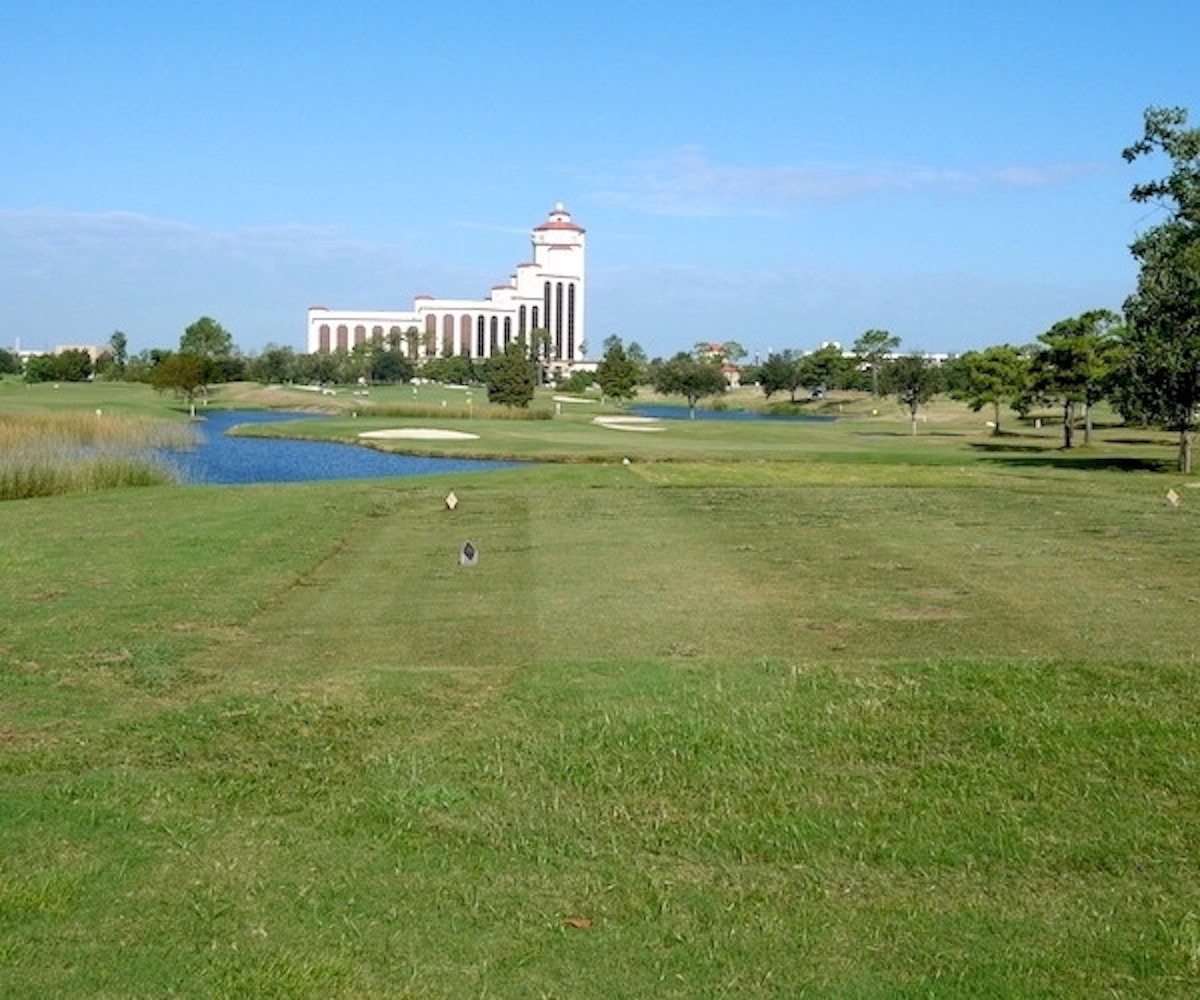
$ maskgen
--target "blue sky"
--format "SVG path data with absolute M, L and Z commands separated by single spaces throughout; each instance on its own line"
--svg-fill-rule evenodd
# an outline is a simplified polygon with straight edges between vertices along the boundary
M 1200 5 L 1194 1 L 816 2 L 505 3 L 305 2 L 10 0 L 0 8 L 0 130 L 0 347 L 104 342 L 119 328 L 135 350 L 175 346 L 184 327 L 202 314 L 219 319 L 248 353 L 272 342 L 303 349 L 305 307 L 410 308 L 414 294 L 479 298 L 529 255 L 528 232 L 561 199 L 588 231 L 588 342 L 594 349 L 613 332 L 663 356 L 702 340 L 738 340 L 754 354 L 853 340 L 867 328 L 890 329 L 907 349 L 958 351 L 1000 342 L 1028 343 L 1057 320 L 1095 307 L 1119 308 L 1137 274 L 1127 244 L 1160 216 L 1127 198 L 1134 182 L 1166 172 L 1162 161 L 1125 165 L 1120 151 L 1139 137 L 1146 106 L 1185 105 L 1200 125 Z

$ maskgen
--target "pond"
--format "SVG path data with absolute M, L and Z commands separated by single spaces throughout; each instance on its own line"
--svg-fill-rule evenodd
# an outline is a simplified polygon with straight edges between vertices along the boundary
M 520 463 L 495 460 L 423 457 L 386 453 L 359 446 L 329 442 L 240 437 L 228 436 L 227 431 L 236 425 L 317 418 L 313 414 L 252 411 L 213 411 L 196 425 L 202 439 L 198 446 L 188 451 L 161 451 L 157 456 L 173 469 L 183 482 L 210 484 L 246 484 L 427 475 L 491 470 L 515 466 Z
M 777 421 L 803 423 L 834 423 L 838 418 L 834 415 L 778 415 L 744 411 L 727 411 L 696 408 L 695 419 L 699 420 L 750 421 Z M 638 415 L 658 419 L 690 419 L 689 408 L 678 406 L 639 405 L 630 408 Z

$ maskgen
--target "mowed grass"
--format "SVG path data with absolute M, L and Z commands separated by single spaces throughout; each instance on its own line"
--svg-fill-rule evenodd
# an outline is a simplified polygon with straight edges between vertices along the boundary
M 876 440 L 877 459 L 830 452 L 792 461 L 741 458 L 544 465 L 453 479 L 227 488 L 176 487 L 6 503 L 0 567 L 0 995 L 151 996 L 1190 996 L 1200 987 L 1200 744 L 1195 627 L 1200 589 L 1200 492 L 1166 475 L 1094 467 L 974 460 L 969 440 L 927 462 L 902 438 Z M 756 426 L 739 425 L 746 449 L 771 452 Z M 479 546 L 478 566 L 458 565 L 466 539 Z

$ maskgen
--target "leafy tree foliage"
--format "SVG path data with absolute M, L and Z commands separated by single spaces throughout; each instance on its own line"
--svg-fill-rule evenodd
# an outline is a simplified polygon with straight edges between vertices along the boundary
M 53 355 L 39 355 L 30 357 L 25 367 L 25 380 L 32 383 L 53 381 L 64 382 L 76 382 L 89 380 L 93 373 L 93 364 L 87 351 L 76 349 L 69 349 Z
M 368 376 L 371 381 L 383 383 L 401 383 L 409 381 L 415 373 L 415 366 L 401 349 L 376 349 L 371 356 Z
M 917 415 L 919 408 L 936 394 L 940 386 L 939 374 L 929 359 L 917 354 L 910 354 L 888 361 L 881 372 L 880 385 L 884 394 L 896 397 L 898 401 L 909 413 L 912 434 L 917 434 Z
M 800 367 L 801 357 L 795 351 L 787 350 L 781 352 L 769 354 L 765 362 L 758 369 L 758 382 L 767 399 L 777 392 L 787 391 L 791 402 L 796 403 L 796 392 L 805 384 Z
M 170 391 L 183 398 L 194 413 L 195 399 L 198 393 L 207 386 L 206 360 L 196 354 L 181 352 L 166 357 L 152 368 L 150 380 L 152 386 L 160 393 Z
M 519 341 L 514 341 L 507 346 L 502 354 L 491 356 L 484 365 L 484 379 L 490 402 L 512 407 L 528 407 L 533 398 L 537 374 L 536 365 L 528 356 L 526 345 Z
M 1130 248 L 1140 267 L 1136 292 L 1124 303 L 1128 327 L 1123 339 L 1123 360 L 1116 378 L 1115 403 L 1125 418 L 1165 426 L 1179 434 L 1178 465 L 1181 472 L 1191 472 L 1193 447 L 1200 410 L 1200 129 L 1188 127 L 1184 108 L 1150 108 L 1145 112 L 1143 138 L 1122 152 L 1128 163 L 1152 154 L 1165 154 L 1172 165 L 1166 178 L 1135 185 L 1130 192 L 1134 202 L 1156 202 L 1168 211 L 1166 220 L 1140 236 Z
M 21 366 L 20 359 L 18 355 L 0 347 L 0 374 L 19 374 L 21 371 Z
M 1039 337 L 1042 347 L 1032 356 L 1030 392 L 1033 399 L 1059 404 L 1063 410 L 1063 448 L 1072 448 L 1077 407 L 1083 406 L 1085 418 L 1085 444 L 1090 442 L 1092 408 L 1106 393 L 1111 371 L 1117 356 L 1118 342 L 1114 333 L 1121 319 L 1109 310 L 1093 310 L 1074 318 L 1061 321 Z
M 884 330 L 870 329 L 860 335 L 853 345 L 853 350 L 859 361 L 866 364 L 869 368 L 871 376 L 872 394 L 879 396 L 879 370 L 888 355 L 895 351 L 901 343 L 900 338 Z
M 427 360 L 421 368 L 422 377 L 442 383 L 467 384 L 480 381 L 480 374 L 475 364 L 470 358 L 459 355 L 449 355 Z
M 839 346 L 828 344 L 802 357 L 799 362 L 799 376 L 801 384 L 814 390 L 821 390 L 849 388 L 853 384 L 855 375 L 855 364 L 853 360 L 844 356 Z
M 639 374 L 639 366 L 629 359 L 619 337 L 606 338 L 604 355 L 598 366 L 596 375 L 603 395 L 620 400 L 632 399 L 636 396 Z
M 988 404 L 993 407 L 992 434 L 1001 435 L 1000 411 L 1003 404 L 1015 405 L 1026 396 L 1030 379 L 1030 359 L 1027 351 L 1006 344 L 966 353 L 958 362 L 958 370 L 961 376 L 960 384 L 951 391 L 952 397 L 965 401 L 976 413 Z
M 723 394 L 727 387 L 727 382 L 718 364 L 708 361 L 700 361 L 685 352 L 681 352 L 657 366 L 653 374 L 653 383 L 655 390 L 665 395 L 681 395 L 687 400 L 691 418 L 695 418 L 695 408 L 698 401 L 707 396 Z
M 180 339 L 179 353 L 196 355 L 202 358 L 213 358 L 227 356 L 235 353 L 232 335 L 216 321 L 209 317 L 203 316 L 186 328 Z

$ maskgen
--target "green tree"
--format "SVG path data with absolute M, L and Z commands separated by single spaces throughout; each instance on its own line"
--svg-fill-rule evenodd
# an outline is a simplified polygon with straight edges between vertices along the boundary
M 799 361 L 799 375 L 801 385 L 809 387 L 815 391 L 846 388 L 853 376 L 854 366 L 853 360 L 845 357 L 840 347 L 834 344 L 828 344 L 804 356 Z
M 128 361 L 128 343 L 126 335 L 121 330 L 115 330 L 109 339 L 109 352 L 111 356 L 113 366 L 119 374 L 124 374 Z
M 1167 219 L 1138 237 L 1130 248 L 1140 267 L 1136 290 L 1124 305 L 1128 327 L 1123 336 L 1122 362 L 1114 376 L 1116 406 L 1126 419 L 1161 425 L 1178 433 L 1178 469 L 1190 474 L 1194 442 L 1200 411 L 1200 129 L 1188 127 L 1186 109 L 1151 107 L 1144 114 L 1144 137 L 1122 152 L 1127 163 L 1148 155 L 1163 154 L 1171 161 L 1167 177 L 1133 186 L 1131 196 L 1136 203 L 1152 202 L 1166 209 Z
M 294 382 L 298 376 L 296 353 L 291 347 L 272 344 L 267 344 L 260 355 L 252 360 L 248 366 L 251 377 L 262 384 Z
M 605 339 L 605 353 L 597 368 L 596 376 L 603 395 L 619 400 L 627 400 L 636 397 L 639 373 L 637 364 L 629 359 L 619 337 L 613 337 Z
M 91 377 L 94 371 L 92 361 L 87 351 L 76 349 L 70 349 L 51 355 L 37 355 L 30 358 L 25 367 L 25 381 L 30 382 L 42 382 L 53 381 L 74 382 L 85 381 Z
M 160 393 L 170 391 L 186 401 L 193 416 L 195 415 L 195 400 L 198 393 L 207 386 L 206 365 L 205 359 L 195 354 L 181 352 L 167 356 L 152 369 L 150 383 Z
M 961 385 L 950 392 L 954 398 L 965 401 L 976 413 L 988 404 L 993 407 L 992 435 L 1001 435 L 1001 406 L 1006 403 L 1013 405 L 1027 393 L 1030 376 L 1030 360 L 1028 352 L 1006 344 L 989 347 L 982 351 L 972 351 L 962 356 L 957 362 L 961 372 Z
M 1105 395 L 1119 347 L 1115 332 L 1120 318 L 1109 310 L 1093 310 L 1076 317 L 1058 322 L 1038 338 L 1042 346 L 1033 356 L 1031 367 L 1031 394 L 1035 399 L 1060 405 L 1063 410 L 1063 448 L 1072 448 L 1077 409 L 1082 407 L 1085 420 L 1085 443 L 1091 443 L 1092 407 Z
M 917 433 L 917 415 L 919 408 L 931 399 L 938 391 L 940 384 L 937 371 L 928 358 L 918 354 L 909 354 L 888 361 L 883 367 L 880 377 L 880 387 L 885 395 L 895 396 L 900 404 L 908 411 L 913 436 Z
M 21 371 L 21 365 L 19 356 L 13 352 L 0 348 L 0 374 L 19 374 Z
M 527 346 L 519 340 L 509 344 L 501 354 L 491 356 L 484 365 L 484 379 L 490 402 L 512 407 L 528 407 L 533 398 L 537 373 L 536 365 L 528 356 Z
M 216 321 L 209 317 L 203 316 L 187 327 L 180 337 L 179 353 L 196 355 L 202 358 L 214 358 L 227 356 L 235 353 L 232 335 Z
M 695 408 L 698 401 L 707 396 L 723 394 L 727 387 L 727 382 L 718 364 L 707 361 L 700 361 L 685 352 L 681 352 L 655 367 L 653 382 L 655 390 L 665 395 L 682 395 L 688 402 L 690 418 L 695 419 Z
M 860 362 L 868 366 L 871 376 L 872 392 L 874 396 L 879 396 L 879 369 L 889 355 L 897 349 L 901 342 L 900 338 L 884 330 L 870 329 L 861 334 L 854 343 L 852 349 Z
M 402 349 L 389 349 L 375 351 L 371 360 L 369 375 L 370 379 L 375 382 L 396 384 L 409 381 L 415 373 L 415 366 Z
M 769 354 L 766 360 L 760 367 L 758 373 L 758 381 L 767 399 L 777 392 L 787 391 L 791 402 L 796 403 L 796 391 L 805 384 L 800 367 L 801 357 L 792 349 L 781 352 Z

